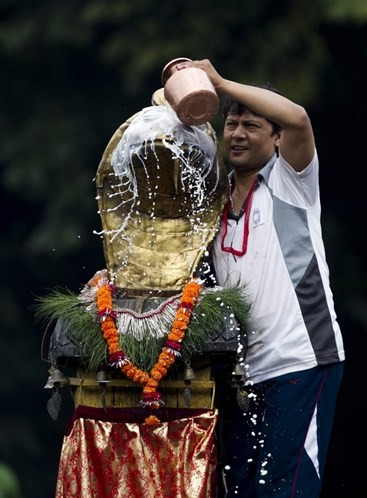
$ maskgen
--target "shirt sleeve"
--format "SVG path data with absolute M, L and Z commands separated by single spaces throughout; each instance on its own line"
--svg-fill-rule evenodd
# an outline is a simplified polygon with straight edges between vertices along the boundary
M 315 148 L 314 157 L 308 166 L 300 172 L 295 171 L 292 167 L 281 155 L 277 158 L 269 178 L 269 186 L 272 190 L 274 195 L 283 201 L 298 207 L 307 208 L 313 206 L 319 197 L 319 183 L 318 179 L 319 165 L 317 153 Z

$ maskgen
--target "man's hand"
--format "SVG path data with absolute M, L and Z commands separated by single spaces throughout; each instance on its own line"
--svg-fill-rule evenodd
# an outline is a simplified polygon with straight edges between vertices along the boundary
M 212 64 L 208 59 L 203 59 L 205 60 L 198 60 L 192 61 L 192 65 L 197 68 L 201 69 L 206 72 L 206 73 L 210 79 L 217 93 L 220 93 L 223 86 L 224 79 L 216 70 Z

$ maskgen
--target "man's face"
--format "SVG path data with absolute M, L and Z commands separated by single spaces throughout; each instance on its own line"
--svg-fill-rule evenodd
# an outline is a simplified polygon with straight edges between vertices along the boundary
M 279 145 L 280 134 L 276 134 L 272 135 L 273 131 L 272 124 L 264 118 L 247 111 L 245 113 L 239 114 L 228 114 L 224 126 L 223 139 L 228 158 L 234 169 L 239 173 L 251 173 L 260 170 L 273 155 L 277 146 Z

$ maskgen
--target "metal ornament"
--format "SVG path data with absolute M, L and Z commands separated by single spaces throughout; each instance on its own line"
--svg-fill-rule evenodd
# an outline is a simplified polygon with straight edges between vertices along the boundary
M 58 417 L 60 412 L 62 399 L 59 389 L 64 385 L 69 383 L 69 379 L 53 364 L 49 370 L 49 374 L 50 374 L 44 387 L 46 389 L 51 389 L 52 393 L 50 398 L 47 403 L 47 410 L 51 418 L 55 421 Z
M 52 420 L 56 421 L 58 418 L 60 412 L 62 399 L 58 387 L 54 387 L 51 396 L 47 403 L 47 410 Z
M 100 384 L 100 385 L 109 383 L 110 381 L 110 380 L 106 371 L 104 370 L 99 370 L 96 375 L 96 382 Z
M 237 359 L 233 369 L 233 376 L 237 378 L 244 378 L 246 375 L 246 371 L 244 366 L 243 363 L 238 360 Z
M 106 371 L 104 370 L 99 370 L 97 373 L 96 377 L 96 381 L 101 387 L 102 392 L 101 396 L 101 400 L 102 406 L 105 412 L 107 411 L 106 394 L 107 383 L 111 382 Z
M 237 397 L 236 395 L 238 405 L 240 409 L 244 412 L 247 412 L 249 408 L 250 402 L 250 400 L 249 395 L 247 391 L 238 387 L 237 392 Z
M 44 389 L 53 389 L 54 387 L 54 382 L 51 376 L 49 376 L 46 383 L 44 387 Z
M 244 412 L 248 411 L 250 400 L 248 393 L 244 388 L 246 381 L 246 370 L 243 361 L 236 357 L 236 362 L 233 368 L 231 384 L 231 388 L 236 389 L 236 397 L 239 408 Z
M 46 389 L 52 389 L 68 383 L 68 379 L 57 367 L 53 366 L 52 366 L 49 371 L 50 374 L 44 387 Z
M 190 363 L 188 362 L 187 361 L 186 366 L 184 373 L 184 379 L 185 383 L 194 380 L 196 378 L 194 370 L 192 368 Z
M 183 396 L 185 404 L 186 407 L 189 408 L 191 407 L 191 392 L 190 387 L 186 386 L 183 392 Z
M 183 396 L 185 403 L 186 407 L 189 408 L 191 407 L 191 391 L 190 389 L 191 381 L 195 380 L 196 376 L 194 371 L 189 360 L 185 361 L 186 367 L 184 371 L 184 381 L 186 385 L 185 390 L 184 388 Z

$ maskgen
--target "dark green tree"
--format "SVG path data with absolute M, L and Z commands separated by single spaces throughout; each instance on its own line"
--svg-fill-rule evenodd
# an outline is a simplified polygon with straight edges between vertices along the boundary
M 321 189 L 325 234 L 337 305 L 351 356 L 356 358 L 364 348 L 367 317 L 365 273 L 366 265 L 361 239 L 365 223 L 366 204 L 359 179 L 364 157 L 363 142 L 364 118 L 367 114 L 365 94 L 367 67 L 367 5 L 365 0 L 215 0 L 183 0 L 156 2 L 149 0 L 82 0 L 0 0 L 0 186 L 2 205 L 0 307 L 2 325 L 0 355 L 2 369 L 0 423 L 0 459 L 14 469 L 19 478 L 24 496 L 35 498 L 53 496 L 59 452 L 66 418 L 71 414 L 72 402 L 65 399 L 61 419 L 55 423 L 49 419 L 45 407 L 48 395 L 42 388 L 47 378 L 47 364 L 41 361 L 42 326 L 35 323 L 30 307 L 36 296 L 59 284 L 77 290 L 104 263 L 101 239 L 92 232 L 100 228 L 93 179 L 102 153 L 112 133 L 126 118 L 150 103 L 152 93 L 161 86 L 160 73 L 165 63 L 176 57 L 210 58 L 223 76 L 245 82 L 270 81 L 285 94 L 307 107 L 313 120 L 321 163 Z M 337 453 L 348 452 L 355 433 L 345 435 L 341 420 L 336 420 L 338 432 L 333 444 L 336 451 L 330 465 L 336 480 L 329 478 L 325 484 L 334 498 L 357 496 L 361 488 Z M 344 388 L 341 401 L 343 416 L 353 425 L 352 414 L 346 405 L 362 412 L 362 399 L 354 389 Z M 347 382 L 356 386 L 355 376 L 363 374 L 354 361 L 346 374 Z M 218 114 L 213 125 L 220 131 L 221 118 Z

